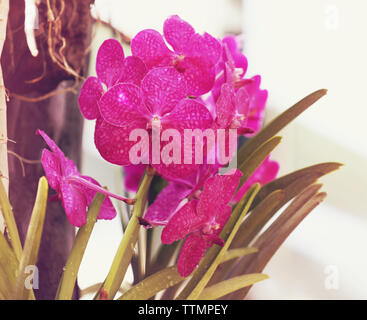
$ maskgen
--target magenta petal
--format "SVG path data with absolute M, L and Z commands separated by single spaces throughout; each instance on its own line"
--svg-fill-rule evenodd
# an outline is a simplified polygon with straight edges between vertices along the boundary
M 206 222 L 206 217 L 202 215 L 198 215 L 196 209 L 197 204 L 199 200 L 192 200 L 184 205 L 181 209 L 174 214 L 166 226 L 163 230 L 161 236 L 161 241 L 165 244 L 169 244 L 180 239 L 182 239 L 188 234 L 194 231 L 198 230 L 201 225 Z
M 220 128 L 229 128 L 234 117 L 236 112 L 236 106 L 234 102 L 235 94 L 234 90 L 232 85 L 226 83 L 222 85 L 221 92 L 216 104 L 216 113 L 217 117 L 216 122 Z
M 145 213 L 144 219 L 152 225 L 166 225 L 169 220 L 176 210 L 181 201 L 191 192 L 191 188 L 182 184 L 177 183 L 173 182 L 169 182 L 169 183 L 159 194 L 153 203 L 148 209 L 146 215 Z
M 147 165 L 143 164 L 139 164 L 137 165 L 132 165 L 124 166 L 124 170 L 125 174 L 124 179 L 124 183 L 126 190 L 133 192 L 135 192 L 138 190 L 139 184 L 143 175 Z
M 59 181 L 61 177 L 61 170 L 58 159 L 55 155 L 45 148 L 42 153 L 42 157 L 41 160 L 48 182 L 53 189 L 58 192 L 59 192 L 60 188 Z
M 183 277 L 187 277 L 192 273 L 203 257 L 210 244 L 198 234 L 189 235 L 181 249 L 177 265 L 178 270 L 179 274 Z
M 159 32 L 151 29 L 147 29 L 140 32 L 132 39 L 131 46 L 131 50 L 133 55 L 138 57 L 143 60 L 143 61 L 149 69 L 155 66 L 160 66 L 169 65 L 172 58 L 172 52 L 168 49 L 162 36 Z
M 98 216 L 98 219 L 103 219 L 110 220 L 116 217 L 116 211 L 109 197 L 106 197 L 103 203 Z M 89 188 L 82 185 L 78 185 L 78 187 L 82 189 L 84 194 L 86 198 L 87 206 L 89 207 L 94 198 L 96 194 L 96 191 L 92 190 Z M 91 182 L 92 183 L 98 185 L 96 186 L 101 186 L 96 180 L 88 176 L 81 176 L 82 178 Z
M 117 83 L 121 75 L 123 65 L 124 55 L 123 49 L 121 45 L 117 40 L 113 39 L 109 39 L 104 41 L 98 51 L 96 63 L 96 71 L 99 79 L 107 85 L 107 87 L 110 87 Z
M 206 32 L 204 35 L 195 34 L 190 40 L 191 41 L 190 45 L 189 50 L 186 54 L 194 57 L 198 57 L 205 61 L 205 62 L 211 66 L 214 66 L 218 61 L 221 55 L 222 51 L 222 47 L 219 41 Z
M 56 144 L 45 132 L 41 130 L 37 130 L 37 134 L 41 135 L 49 147 L 53 152 L 59 162 L 63 176 L 65 176 L 73 174 L 78 174 L 78 171 L 76 166 L 74 162 L 65 157 L 64 153 L 62 151 Z
M 84 83 L 81 89 L 79 97 L 79 107 L 83 115 L 86 119 L 91 120 L 96 119 L 99 115 L 98 101 L 103 93 L 103 89 L 102 84 L 98 78 L 94 77 L 88 77 Z
M 176 68 L 181 71 L 184 76 L 186 82 L 187 88 L 187 93 L 191 96 L 199 96 L 208 92 L 211 90 L 214 84 L 215 76 L 215 72 L 213 67 L 209 66 L 203 59 L 195 57 L 185 57 L 183 60 L 177 63 Z
M 238 42 L 235 36 L 230 36 L 223 37 L 222 41 L 227 47 L 229 52 L 231 55 L 234 62 L 236 68 L 243 68 L 243 72 L 239 75 L 242 76 L 247 72 L 248 62 L 246 56 L 242 54 L 238 44 Z
M 174 15 L 165 20 L 164 24 L 163 29 L 164 36 L 167 42 L 171 45 L 175 52 L 179 54 L 184 52 L 185 48 L 189 45 L 190 38 L 195 34 L 195 30 L 190 24 L 183 20 L 177 15 Z
M 147 69 L 144 63 L 140 58 L 133 56 L 129 56 L 124 59 L 123 64 L 122 73 L 119 82 L 123 83 L 125 82 L 134 84 L 138 86 L 140 86 L 140 84 L 147 72 Z
M 86 209 L 87 205 L 86 198 L 82 191 L 78 187 L 74 187 L 64 180 L 60 182 L 61 192 L 62 203 L 66 214 L 71 224 L 77 227 L 81 227 L 86 221 Z
M 200 195 L 200 199 L 198 204 L 197 211 L 200 215 L 205 215 L 208 217 L 215 217 L 219 213 L 223 212 L 230 201 L 233 197 L 234 193 L 238 186 L 242 174 L 237 168 L 233 174 L 221 175 L 216 175 L 215 177 L 207 179 L 204 185 L 203 191 Z
M 186 97 L 186 85 L 183 77 L 174 67 L 163 67 L 159 68 L 155 68 L 148 72 L 142 82 L 141 86 L 144 96 L 144 100 L 146 105 L 152 114 L 162 115 L 172 110 L 180 100 Z
M 145 122 L 133 122 L 128 125 L 124 127 L 117 127 L 110 124 L 105 121 L 101 118 L 97 118 L 94 137 L 96 146 L 99 152 L 104 159 L 114 164 L 121 165 L 130 165 L 131 163 L 129 159 L 129 152 L 131 149 L 137 142 L 133 141 L 129 141 L 129 136 L 131 131 L 137 128 L 145 129 Z
M 102 116 L 104 120 L 115 126 L 122 127 L 128 125 L 133 121 L 137 119 L 142 119 L 142 116 L 139 110 L 141 105 L 140 90 L 138 86 L 131 84 L 125 83 L 121 83 L 114 86 L 107 91 L 101 98 L 99 102 L 99 108 Z

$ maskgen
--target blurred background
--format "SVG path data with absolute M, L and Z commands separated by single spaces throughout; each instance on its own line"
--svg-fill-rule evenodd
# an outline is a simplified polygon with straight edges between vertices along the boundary
M 130 37 L 146 27 L 161 31 L 164 19 L 176 13 L 193 25 L 198 32 L 208 32 L 219 38 L 227 34 L 242 35 L 245 54 L 249 62 L 247 78 L 259 73 L 262 77 L 262 88 L 269 91 L 266 115 L 267 122 L 308 94 L 320 88 L 328 88 L 328 95 L 319 101 L 282 132 L 283 141 L 273 154 L 273 158 L 280 163 L 280 175 L 320 162 L 335 161 L 345 163 L 342 169 L 323 178 L 324 190 L 328 192 L 327 200 L 314 210 L 289 237 L 264 270 L 271 278 L 256 285 L 250 290 L 249 299 L 367 299 L 367 261 L 365 246 L 367 242 L 367 131 L 366 127 L 367 107 L 365 92 L 367 69 L 366 18 L 367 4 L 365 0 L 344 1 L 340 0 L 199 0 L 174 1 L 170 0 L 140 1 L 96 0 L 92 9 L 93 15 Z M 122 228 L 118 218 L 112 222 L 98 221 L 81 267 L 78 281 L 81 289 L 104 280 L 122 235 Z M 82 172 L 92 176 L 115 192 L 123 193 L 121 168 L 108 163 L 101 158 L 93 144 L 94 121 L 86 121 L 84 126 Z M 104 40 L 113 36 L 111 29 L 101 24 L 95 24 L 89 71 L 89 75 L 95 75 L 95 59 L 98 48 Z M 129 55 L 129 48 L 125 47 L 125 54 Z

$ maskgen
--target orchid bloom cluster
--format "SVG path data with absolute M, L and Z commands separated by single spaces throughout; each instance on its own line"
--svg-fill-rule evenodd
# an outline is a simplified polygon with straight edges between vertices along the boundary
M 147 228 L 159 225 L 163 227 L 161 242 L 168 244 L 180 239 L 185 239 L 178 261 L 178 271 L 183 276 L 190 275 L 208 248 L 214 244 L 223 245 L 223 241 L 218 235 L 231 214 L 231 201 L 238 201 L 250 186 L 256 182 L 263 184 L 275 178 L 279 165 L 268 158 L 235 195 L 241 176 L 240 170 L 233 170 L 222 176 L 218 171 L 224 165 L 214 153 L 214 162 L 204 161 L 199 163 L 193 153 L 195 147 L 187 147 L 184 143 L 185 130 L 223 130 L 227 139 L 230 128 L 236 130 L 236 143 L 239 136 L 251 137 L 261 128 L 268 91 L 260 89 L 261 76 L 246 78 L 247 59 L 241 52 L 236 36 L 228 36 L 221 40 L 215 38 L 208 33 L 198 34 L 189 23 L 174 14 L 164 22 L 163 35 L 152 29 L 142 30 L 131 40 L 131 56 L 126 57 L 120 43 L 113 39 L 106 40 L 99 49 L 96 64 L 96 77 L 89 77 L 82 87 L 79 98 L 80 110 L 86 119 L 95 120 L 95 144 L 102 157 L 110 163 L 125 166 L 125 183 L 128 190 L 136 191 L 141 177 L 147 165 L 152 166 L 168 183 L 148 209 L 144 217 L 139 221 Z M 85 211 L 96 191 L 103 190 L 95 180 L 80 175 L 73 164 L 44 133 L 40 132 L 54 153 L 45 150 L 42 159 L 46 174 L 52 188 L 56 190 L 73 225 L 80 226 L 85 222 Z M 115 213 L 108 196 L 103 205 L 99 218 L 109 219 L 114 217 Z M 176 155 L 180 161 L 162 162 L 165 152 L 167 157 L 176 152 L 172 145 L 181 145 Z M 200 146 L 207 156 L 211 156 L 215 148 L 206 142 Z M 142 136 L 135 133 L 144 131 L 149 139 L 148 146 L 141 147 Z M 179 133 L 178 139 L 164 137 L 164 132 L 173 130 Z M 136 147 L 140 163 L 131 159 L 131 153 Z M 192 154 L 188 162 L 184 154 L 189 148 Z M 160 140 L 158 145 L 153 145 L 156 137 Z

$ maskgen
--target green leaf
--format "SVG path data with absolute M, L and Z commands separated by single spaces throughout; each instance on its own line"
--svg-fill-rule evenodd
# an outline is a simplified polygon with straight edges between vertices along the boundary
M 231 243 L 244 217 L 248 211 L 253 200 L 260 188 L 260 184 L 254 184 L 247 192 L 233 211 L 230 217 L 219 236 L 225 241 L 224 247 L 221 247 L 214 245 L 210 248 L 200 263 L 198 267 L 194 272 L 191 279 L 176 299 L 180 300 L 187 299 L 197 299 L 209 281 Z
M 255 253 L 259 250 L 256 248 L 251 247 L 247 247 L 245 248 L 238 248 L 229 250 L 225 252 L 221 261 L 219 262 L 222 264 L 229 261 L 234 259 L 239 258 L 252 253 Z
M 186 279 L 180 276 L 177 270 L 177 266 L 172 266 L 164 269 L 146 278 L 133 287 L 117 299 L 120 300 L 146 300 L 150 298 L 155 295 L 162 290 L 166 289 L 179 283 Z
M 65 266 L 63 270 L 62 278 L 61 278 L 56 296 L 56 300 L 71 300 L 72 298 L 76 280 L 81 262 L 83 257 L 89 240 L 93 229 L 96 222 L 105 197 L 102 193 L 97 193 L 94 198 L 88 210 L 87 215 L 86 223 L 79 229 L 76 236 L 69 256 Z
M 298 180 L 302 178 L 307 179 L 314 177 L 314 181 L 327 174 L 339 169 L 342 164 L 334 162 L 329 162 L 327 163 L 322 163 L 301 169 L 296 171 L 274 180 L 263 186 L 257 195 L 252 205 L 252 208 L 258 205 L 262 201 L 271 193 L 276 190 L 281 189 L 294 189 L 294 183 Z M 291 184 L 293 188 L 289 188 Z
M 8 238 L 9 239 L 13 250 L 18 261 L 20 261 L 22 253 L 22 247 L 19 235 L 14 216 L 10 203 L 3 184 L 2 180 L 0 178 L 0 207 L 4 217 Z
M 203 300 L 214 300 L 233 292 L 238 290 L 249 286 L 255 283 L 269 278 L 269 276 L 264 274 L 258 273 L 248 274 L 231 278 L 232 279 L 226 280 L 206 288 L 203 290 L 198 299 Z
M 265 142 L 252 153 L 240 164 L 239 169 L 243 174 L 240 180 L 239 186 L 238 190 L 242 185 L 247 180 L 266 158 L 270 153 L 281 141 L 281 137 L 273 137 Z
M 18 300 L 24 300 L 30 297 L 31 290 L 30 290 L 25 287 L 26 271 L 26 267 L 32 265 L 36 265 L 38 257 L 38 253 L 42 235 L 44 222 L 46 211 L 48 195 L 48 183 L 46 177 L 41 177 L 38 184 L 37 194 L 28 228 L 23 251 L 20 261 L 18 275 L 16 281 L 14 298 Z
M 12 299 L 14 291 L 16 278 L 16 274 L 18 269 L 18 262 L 14 252 L 10 247 L 4 235 L 0 231 L 0 295 L 4 297 L 4 299 Z
M 327 93 L 327 90 L 321 89 L 309 95 L 301 100 L 281 114 L 269 123 L 260 131 L 255 136 L 248 140 L 246 142 L 241 148 L 238 153 L 238 157 L 239 163 L 243 161 L 249 157 L 257 148 L 276 134 L 304 111 Z
M 113 299 L 117 292 L 124 278 L 127 269 L 130 263 L 134 250 L 134 248 L 138 238 L 140 226 L 139 219 L 144 213 L 149 187 L 154 175 L 149 167 L 148 167 L 143 177 L 136 196 L 137 200 L 132 211 L 132 215 L 124 234 L 108 274 L 101 289 L 96 295 L 95 299 L 100 299 L 101 297 L 100 293 L 103 292 L 103 299 Z
M 292 202 L 276 220 L 271 225 L 255 242 L 253 246 L 259 249 L 256 259 L 248 259 L 244 256 L 232 271 L 232 276 L 237 276 L 243 274 L 262 272 L 266 265 L 272 257 L 289 235 L 308 214 L 319 204 L 325 199 L 326 195 L 324 192 L 318 193 L 321 185 L 312 185 L 305 190 L 292 201 Z M 251 288 L 245 288 L 227 296 L 226 299 L 243 299 Z

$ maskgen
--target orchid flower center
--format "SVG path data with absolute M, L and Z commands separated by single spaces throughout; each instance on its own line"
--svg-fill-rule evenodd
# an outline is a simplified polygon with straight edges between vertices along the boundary
M 206 223 L 202 229 L 202 231 L 203 233 L 208 235 L 212 234 L 217 230 L 220 228 L 220 224 L 215 221 L 217 220 L 213 219 L 212 220 Z
M 236 114 L 233 118 L 231 122 L 230 127 L 232 129 L 236 129 L 240 127 L 241 127 L 241 123 L 245 120 L 245 115 L 243 114 L 239 114 L 237 111 Z
M 160 130 L 162 126 L 161 125 L 161 120 L 160 116 L 156 115 L 153 115 L 153 116 L 150 122 L 147 123 L 147 129 L 153 129 Z
M 182 53 L 181 55 L 176 55 L 174 59 L 172 61 L 173 66 L 175 67 L 177 71 L 182 73 L 186 70 L 185 69 L 183 66 L 182 68 L 181 61 L 182 63 L 185 57 Z

